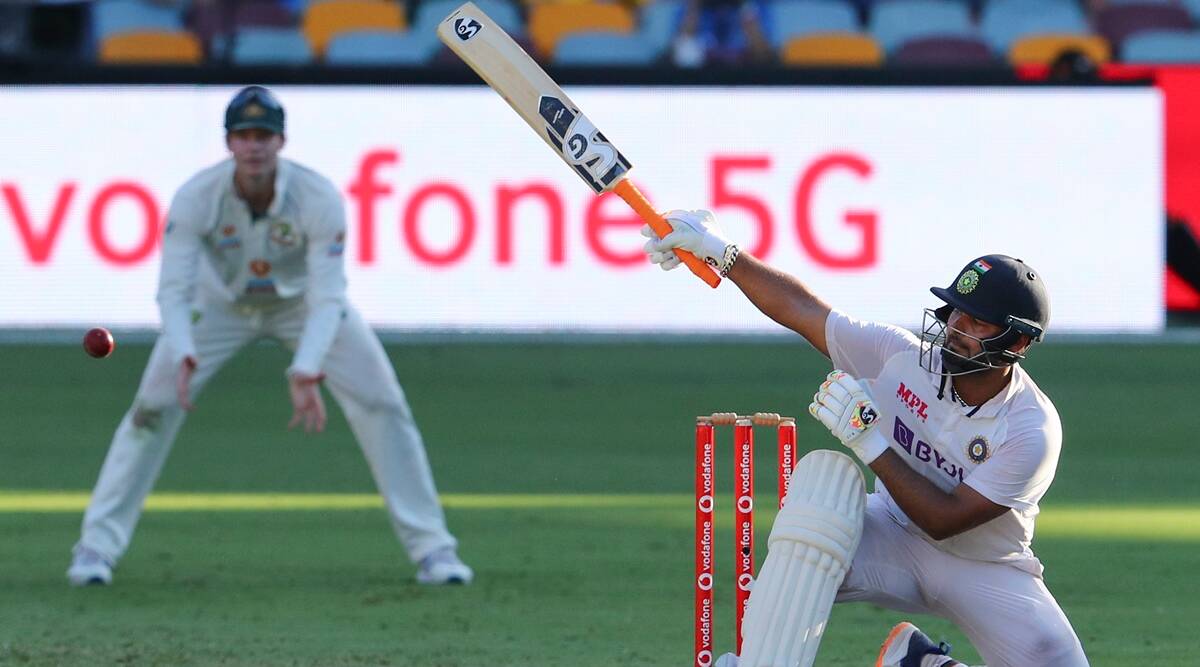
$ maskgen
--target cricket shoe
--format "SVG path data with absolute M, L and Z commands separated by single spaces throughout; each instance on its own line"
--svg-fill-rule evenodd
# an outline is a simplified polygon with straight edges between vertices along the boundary
M 720 656 L 713 667 L 738 667 L 738 656 L 732 653 L 727 653 Z
M 93 585 L 111 585 L 113 564 L 97 552 L 85 546 L 77 546 L 74 550 L 71 564 L 66 574 L 71 585 L 78 587 Z
M 469 584 L 473 579 L 473 572 L 471 568 L 461 561 L 452 547 L 448 547 L 437 550 L 419 561 L 416 577 L 417 583 L 427 585 Z
M 924 633 L 911 623 L 902 622 L 893 627 L 880 650 L 875 667 L 923 667 L 922 661 L 925 656 L 948 656 L 951 648 L 945 641 L 935 645 Z M 950 664 L 960 664 L 952 662 Z

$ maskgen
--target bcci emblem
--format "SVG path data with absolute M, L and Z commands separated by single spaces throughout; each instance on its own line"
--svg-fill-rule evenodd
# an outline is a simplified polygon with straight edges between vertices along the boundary
M 979 274 L 972 270 L 967 269 L 960 277 L 956 284 L 956 290 L 961 294 L 968 294 L 974 291 L 979 283 L 980 279 Z
M 459 18 L 454 22 L 455 32 L 458 38 L 462 41 L 467 41 L 476 35 L 483 27 L 477 20 L 469 18 Z
M 967 444 L 967 454 L 971 461 L 978 463 L 984 462 L 990 455 L 990 449 L 988 441 L 984 436 L 976 436 Z

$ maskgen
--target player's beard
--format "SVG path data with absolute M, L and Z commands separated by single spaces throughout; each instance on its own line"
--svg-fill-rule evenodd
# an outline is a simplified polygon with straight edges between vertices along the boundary
M 981 359 L 987 355 L 983 352 L 971 357 L 965 357 L 954 352 L 943 346 L 940 354 L 944 374 L 957 375 L 983 371 L 993 367 Z

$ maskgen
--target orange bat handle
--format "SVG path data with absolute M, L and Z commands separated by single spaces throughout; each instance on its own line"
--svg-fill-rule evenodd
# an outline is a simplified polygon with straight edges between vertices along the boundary
M 633 185 L 629 179 L 625 177 L 612 190 L 625 201 L 653 230 L 661 238 L 673 231 L 671 226 L 662 216 L 657 213 L 643 194 Z M 680 249 L 674 249 L 674 252 L 689 269 L 711 287 L 715 288 L 721 283 L 721 278 L 708 264 L 691 253 Z

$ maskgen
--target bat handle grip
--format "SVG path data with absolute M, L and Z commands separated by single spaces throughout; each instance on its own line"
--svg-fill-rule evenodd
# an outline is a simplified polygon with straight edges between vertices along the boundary
M 664 218 L 656 212 L 648 200 L 632 183 L 629 179 L 625 178 L 618 183 L 613 190 L 620 197 L 643 219 L 660 238 L 664 237 L 672 231 L 670 224 L 666 222 Z M 716 288 L 722 281 L 713 268 L 691 253 L 680 249 L 674 249 L 674 252 L 691 271 L 711 287 Z

